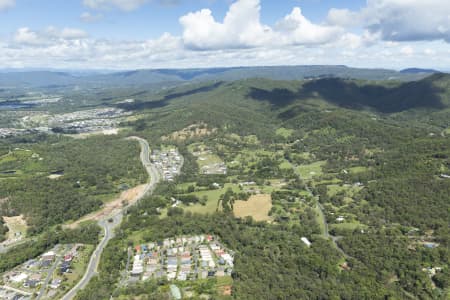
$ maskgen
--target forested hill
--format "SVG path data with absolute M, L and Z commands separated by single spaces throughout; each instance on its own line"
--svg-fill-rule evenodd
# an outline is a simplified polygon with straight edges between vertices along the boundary
M 450 172 L 450 75 L 436 74 L 416 82 L 347 80 L 336 78 L 310 79 L 302 81 L 279 81 L 257 78 L 228 82 L 213 82 L 182 86 L 156 94 L 141 92 L 134 103 L 122 103 L 118 105 L 139 115 L 138 119 L 123 124 L 139 135 L 144 136 L 155 145 L 176 144 L 185 156 L 184 174 L 175 185 L 161 185 L 155 196 L 143 201 L 129 216 L 122 227 L 124 236 L 114 241 L 102 263 L 99 281 L 92 283 L 77 299 L 109 299 L 111 288 L 120 276 L 119 266 L 126 264 L 126 241 L 135 237 L 147 236 L 149 241 L 170 237 L 178 233 L 215 232 L 238 253 L 234 275 L 233 299 L 448 299 L 450 284 L 450 234 L 448 224 L 449 216 L 450 182 L 446 177 Z M 268 179 L 283 177 L 288 180 L 300 172 L 301 178 L 283 189 L 283 193 L 271 192 L 274 222 L 269 224 L 235 219 L 233 214 L 203 216 L 191 213 L 189 204 L 165 217 L 159 215 L 158 208 L 172 194 L 190 192 L 186 186 L 192 184 L 191 195 L 204 190 L 198 186 L 208 185 L 207 177 L 200 176 L 196 159 L 188 150 L 203 144 L 231 167 L 226 177 L 212 177 L 211 182 L 226 184 L 242 181 L 259 181 L 275 188 Z M 288 197 L 290 192 L 305 191 L 307 185 L 323 209 L 323 213 L 336 244 L 319 236 L 320 214 L 296 209 L 295 197 Z M 150 284 L 131 286 L 116 292 L 124 297 L 149 295 L 157 300 L 162 290 L 155 281 Z M 303 249 L 298 237 L 311 235 L 313 252 Z M 194 134 L 187 139 L 176 138 L 188 131 L 194 133 L 196 125 L 211 134 Z M 214 205 L 232 202 L 225 192 Z M 440 270 L 432 278 L 428 270 Z
M 151 86 L 156 84 L 173 85 L 186 83 L 210 81 L 231 81 L 257 77 L 275 80 L 300 80 L 312 78 L 328 78 L 332 77 L 371 80 L 392 80 L 409 81 L 418 80 L 430 75 L 430 72 L 401 72 L 385 69 L 365 69 L 342 66 L 318 66 L 286 66 L 252 67 L 216 68 L 198 69 L 168 69 L 136 70 L 116 72 L 93 73 L 42 71 L 36 71 L 0 72 L 0 88 L 33 87 L 47 87 L 80 86 L 93 87 L 100 86 L 104 87 L 131 86 Z
M 447 299 L 450 292 L 450 233 L 449 229 L 450 165 L 450 75 L 435 74 L 417 81 L 374 81 L 327 78 L 286 81 L 258 78 L 237 80 L 199 82 L 153 92 L 144 87 L 131 87 L 121 90 L 104 88 L 95 95 L 101 106 L 116 106 L 132 113 L 130 118 L 123 119 L 120 124 L 121 131 L 117 137 L 97 136 L 82 140 L 52 134 L 41 136 L 41 140 L 26 136 L 1 140 L 0 153 L 7 155 L 10 149 L 28 149 L 14 152 L 3 163 L 4 171 L 17 170 L 16 179 L 0 180 L 0 199 L 5 199 L 0 208 L 7 215 L 24 214 L 31 235 L 49 232 L 59 224 L 79 217 L 100 207 L 106 199 L 126 186 L 135 186 L 143 181 L 138 145 L 125 140 L 124 136 L 139 136 L 148 140 L 152 149 L 177 147 L 184 158 L 183 170 L 173 183 L 161 183 L 153 194 L 128 211 L 117 235 L 107 246 L 99 264 L 99 275 L 76 298 L 83 299 L 116 299 L 163 299 L 168 290 L 166 281 L 151 280 L 142 284 L 122 286 L 119 279 L 126 266 L 130 243 L 139 244 L 182 235 L 213 233 L 236 253 L 232 292 L 232 299 Z M 233 203 L 238 197 L 231 187 L 250 181 L 271 196 L 272 206 L 268 215 L 274 221 L 268 223 L 235 218 Z M 214 161 L 222 161 L 227 167 L 227 174 L 206 175 L 201 172 L 200 159 L 193 154 L 198 151 L 214 154 Z M 23 250 L 0 256 L 4 268 L 30 258 Z M 304 246 L 301 236 L 310 238 L 312 247 Z M 172 197 L 181 201 L 180 207 L 173 207 Z M 201 281 L 199 292 L 210 289 Z M 62 176 L 57 180 L 48 177 L 55 172 Z M 33 152 L 44 159 L 34 161 Z M 213 182 L 225 188 L 216 191 Z M 428 271 L 434 269 L 437 273 L 433 278 Z M 84 105 L 94 105 L 90 98 Z M 205 282 L 215 285 L 215 278 Z
M 167 130 L 175 130 L 183 125 L 187 126 L 196 120 L 202 120 L 217 127 L 226 126 L 237 127 L 241 133 L 270 130 L 300 116 L 308 119 L 315 114 L 326 114 L 334 111 L 358 113 L 358 118 L 365 118 L 375 115 L 393 120 L 411 122 L 419 126 L 431 125 L 436 126 L 435 130 L 447 128 L 450 118 L 450 74 L 435 74 L 419 81 L 409 82 L 388 81 L 380 82 L 332 78 L 298 81 L 277 81 L 266 79 L 248 79 L 231 82 L 200 83 L 167 90 L 157 94 L 141 92 L 134 103 L 118 104 L 119 107 L 132 111 L 139 112 L 153 110 L 151 120 L 144 121 L 155 130 L 155 136 Z

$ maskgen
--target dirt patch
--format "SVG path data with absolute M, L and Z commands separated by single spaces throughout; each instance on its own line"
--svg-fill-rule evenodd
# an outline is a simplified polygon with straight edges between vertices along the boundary
M 224 295 L 225 296 L 231 296 L 232 294 L 232 286 L 228 285 L 226 286 L 220 287 L 219 290 L 220 294 Z
M 98 221 L 102 219 L 106 218 L 111 215 L 115 212 L 120 210 L 125 205 L 131 205 L 135 203 L 142 195 L 145 191 L 146 185 L 140 185 L 136 187 L 132 188 L 121 193 L 119 197 L 111 201 L 106 203 L 102 209 L 98 211 L 85 216 L 75 222 L 66 226 L 69 228 L 76 228 L 80 224 L 86 221 Z
M 5 223 L 5 224 L 9 229 L 9 230 L 7 234 L 7 239 L 1 244 L 6 245 L 11 244 L 17 242 L 21 240 L 25 237 L 26 233 L 27 227 L 26 221 L 23 215 L 19 215 L 21 216 L 9 217 L 4 216 L 3 219 Z
M 111 135 L 116 135 L 119 133 L 119 129 L 104 129 L 106 130 L 101 130 L 83 133 L 71 134 L 66 134 L 66 136 L 71 137 L 75 139 L 85 139 L 91 137 L 91 136 L 104 135 L 110 136 Z
M 64 175 L 58 174 L 51 174 L 53 175 L 49 175 L 48 178 L 54 180 L 59 178 L 63 176 Z
M 164 141 L 169 140 L 182 141 L 193 138 L 199 137 L 208 136 L 216 132 L 218 128 L 209 129 L 206 123 L 201 123 L 199 124 L 194 124 L 187 127 L 181 130 L 174 132 L 171 134 L 167 136 L 163 136 L 162 139 Z
M 247 201 L 243 201 L 239 200 L 234 203 L 233 210 L 235 216 L 239 218 L 243 218 L 249 216 L 250 216 L 256 221 L 267 221 L 271 220 L 269 213 L 272 207 L 271 195 L 267 194 L 262 194 L 260 195 L 252 195 Z

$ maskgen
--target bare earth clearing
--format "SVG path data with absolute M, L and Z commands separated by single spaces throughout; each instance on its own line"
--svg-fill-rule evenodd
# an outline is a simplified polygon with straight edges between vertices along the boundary
M 66 135 L 75 139 L 85 139 L 92 136 L 99 135 L 107 135 L 105 136 L 112 135 L 116 135 L 119 133 L 119 129 L 104 129 L 106 130 L 95 131 L 83 133 L 73 134 L 68 134 Z
M 269 213 L 272 207 L 271 195 L 267 194 L 262 194 L 260 195 L 252 195 L 247 201 L 243 201 L 239 200 L 234 203 L 233 211 L 235 216 L 239 218 L 243 218 L 249 216 L 253 217 L 254 221 L 270 221 L 271 219 Z
M 9 217 L 4 216 L 3 219 L 6 225 L 9 229 L 8 233 L 7 234 L 7 238 L 2 244 L 2 245 L 6 245 L 17 242 L 25 237 L 26 233 L 27 225 L 23 215 L 19 215 L 21 216 Z
M 200 124 L 194 124 L 187 127 L 179 131 L 174 132 L 168 136 L 163 136 L 162 139 L 164 141 L 168 140 L 183 141 L 192 138 L 197 137 L 208 136 L 216 132 L 217 130 L 216 128 L 210 129 L 209 130 L 207 126 L 204 122 Z
M 140 185 L 125 191 L 121 193 L 119 197 L 111 201 L 106 203 L 102 209 L 96 212 L 90 214 L 86 216 L 67 226 L 69 228 L 75 228 L 83 222 L 88 221 L 98 221 L 105 218 L 112 214 L 112 213 L 122 209 L 124 205 L 133 205 L 140 197 L 144 193 L 146 185 Z

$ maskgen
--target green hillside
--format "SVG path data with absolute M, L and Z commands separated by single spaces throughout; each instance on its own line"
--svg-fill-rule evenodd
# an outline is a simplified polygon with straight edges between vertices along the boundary
M 39 140 L 4 140 L 0 148 L 5 158 L 11 145 L 28 144 L 33 151 L 49 151 L 50 171 L 37 164 L 3 161 L 4 169 L 19 171 L 13 185 L 0 180 L 0 198 L 11 198 L 17 202 L 5 202 L 1 208 L 11 214 L 24 213 L 36 231 L 52 232 L 53 225 L 78 217 L 99 207 L 101 196 L 116 191 L 121 183 L 138 184 L 143 180 L 137 157 L 137 145 L 126 142 L 121 137 L 136 135 L 148 140 L 152 149 L 178 148 L 185 161 L 181 174 L 174 181 L 159 184 L 153 195 L 145 198 L 127 211 L 117 236 L 111 240 L 101 258 L 98 275 L 76 299 L 165 299 L 170 284 L 164 279 L 139 280 L 134 284 L 122 283 L 129 254 L 128 247 L 183 235 L 214 234 L 228 247 L 235 251 L 235 267 L 232 274 L 232 296 L 221 295 L 213 288 L 219 283 L 215 277 L 194 283 L 176 281 L 184 294 L 221 299 L 446 299 L 450 286 L 450 244 L 449 217 L 450 181 L 443 175 L 450 174 L 450 75 L 436 74 L 415 82 L 350 80 L 331 78 L 285 81 L 256 78 L 233 81 L 212 81 L 179 86 L 154 92 L 139 88 L 120 89 L 120 96 L 110 90 L 98 91 L 102 106 L 116 106 L 132 114 L 120 124 L 122 130 L 117 138 L 95 137 L 80 141 L 48 135 Z M 234 202 L 247 199 L 257 191 L 271 197 L 271 210 L 266 216 L 269 222 L 256 222 L 250 217 L 239 219 L 235 217 Z M 209 161 L 206 156 L 227 166 L 226 174 L 207 175 L 201 170 Z M 42 173 L 64 169 L 65 175 L 56 182 L 48 180 Z M 13 252 L 0 259 L 14 261 L 18 260 Z M 49 198 L 43 197 L 51 187 L 57 190 Z M 37 197 L 19 189 L 25 184 Z M 309 248 L 300 238 L 306 237 L 313 243 Z M 59 198 L 67 198 L 70 202 L 60 206 Z M 135 102 L 122 102 L 121 98 L 134 98 Z M 84 105 L 98 106 L 98 99 Z M 38 173 L 31 176 L 20 176 L 32 171 Z M 174 207 L 173 198 L 182 202 Z M 27 205 L 34 208 L 27 214 Z M 79 179 L 82 185 L 72 185 Z

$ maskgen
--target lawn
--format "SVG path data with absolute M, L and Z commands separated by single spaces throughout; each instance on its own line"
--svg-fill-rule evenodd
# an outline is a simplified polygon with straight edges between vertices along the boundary
M 207 196 L 208 198 L 206 205 L 197 204 L 188 206 L 184 205 L 180 207 L 187 211 L 194 213 L 199 213 L 203 214 L 210 213 L 214 213 L 216 210 L 218 201 L 221 195 L 225 193 L 228 188 L 232 188 L 234 192 L 240 192 L 239 186 L 236 184 L 232 184 L 228 183 L 221 189 L 202 191 L 198 191 L 190 194 L 196 196 L 201 199 L 202 197 Z
M 214 154 L 203 154 L 199 156 L 198 157 L 197 162 L 199 166 L 199 168 L 202 168 L 204 166 L 223 163 L 222 159 L 216 155 Z
M 336 185 L 342 182 L 343 181 L 337 178 L 333 178 L 333 179 L 317 181 L 316 180 L 315 185 L 319 185 L 323 184 L 328 185 Z
M 83 249 L 80 248 L 78 252 L 78 256 L 74 259 L 71 266 L 72 273 L 69 273 L 65 275 L 67 278 L 67 285 L 73 286 L 80 278 L 84 275 L 86 267 L 89 261 L 91 255 L 94 249 L 94 245 L 82 245 Z
M 62 280 L 61 286 L 56 291 L 58 292 L 51 299 L 59 299 L 77 283 L 81 279 L 84 274 L 91 255 L 94 250 L 94 245 L 82 245 L 78 252 L 78 256 L 72 261 L 71 268 L 71 273 L 67 273 L 62 275 L 58 274 L 58 269 L 56 269 L 53 275 L 53 280 L 58 278 Z
M 216 278 L 217 282 L 217 284 L 215 284 L 219 287 L 220 286 L 231 285 L 233 284 L 233 280 L 231 276 L 226 276 L 222 277 L 218 277 Z
M 368 171 L 368 168 L 367 167 L 357 166 L 358 167 L 353 167 L 348 170 L 350 173 L 355 174 L 362 173 Z
M 233 209 L 234 215 L 239 218 L 243 218 L 249 216 L 253 217 L 254 221 L 267 221 L 271 220 L 269 213 L 272 207 L 271 195 L 267 194 L 263 194 L 259 195 L 254 195 L 250 197 L 247 201 L 235 201 Z
M 180 207 L 187 211 L 194 213 L 205 214 L 210 214 L 215 213 L 218 207 L 218 203 L 216 199 L 208 198 L 208 200 L 205 205 L 197 204 L 189 206 L 184 205 Z
M 298 165 L 297 169 L 303 179 L 311 179 L 315 176 L 319 176 L 323 174 L 322 167 L 323 166 L 325 165 L 326 161 L 318 161 L 313 163 L 305 165 Z
M 30 174 L 38 172 L 44 172 L 48 170 L 42 162 L 41 163 L 41 158 L 38 154 L 34 153 L 30 150 L 16 149 L 7 154 L 0 157 L 0 172 L 16 171 L 13 173 L 8 173 L 0 174 L 0 176 L 9 177 L 15 177 L 19 175 L 26 174 Z
M 323 236 L 324 234 L 325 236 L 326 229 L 325 231 L 325 226 L 324 221 L 325 217 L 321 210 L 320 209 L 318 205 L 315 205 L 314 209 L 316 213 L 316 221 L 319 226 L 320 230 Z
M 365 228 L 368 226 L 355 221 L 353 222 L 347 222 L 336 224 L 331 224 L 329 225 L 330 229 L 335 229 L 350 230 L 354 230 L 360 228 Z
M 223 161 L 220 157 L 215 154 L 202 143 L 195 143 L 188 146 L 188 150 L 197 157 L 197 162 L 200 169 L 205 166 L 209 166 L 210 165 L 223 163 Z

